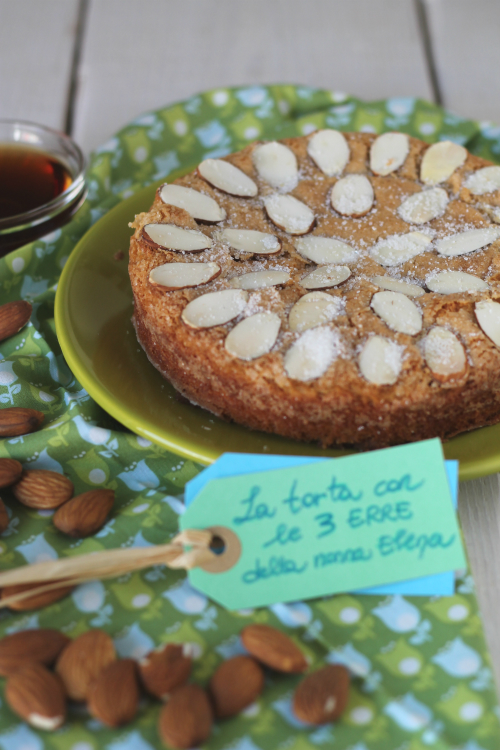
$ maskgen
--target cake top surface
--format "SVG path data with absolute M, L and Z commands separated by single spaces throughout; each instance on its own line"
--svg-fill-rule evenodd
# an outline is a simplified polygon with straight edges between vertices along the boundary
M 477 334 L 500 347 L 499 261 L 500 221 L 500 168 L 468 153 L 462 146 L 446 140 L 431 146 L 398 132 L 380 136 L 324 130 L 306 136 L 265 143 L 258 142 L 223 159 L 205 159 L 196 171 L 158 189 L 151 211 L 136 217 L 134 238 L 143 253 L 142 273 L 152 296 L 161 305 L 166 303 L 189 335 L 203 336 L 230 357 L 262 372 L 262 362 L 273 362 L 285 378 L 310 384 L 326 376 L 340 361 L 354 364 L 357 377 L 377 387 L 393 385 L 419 361 L 436 384 L 448 387 L 465 381 L 474 362 L 473 349 Z

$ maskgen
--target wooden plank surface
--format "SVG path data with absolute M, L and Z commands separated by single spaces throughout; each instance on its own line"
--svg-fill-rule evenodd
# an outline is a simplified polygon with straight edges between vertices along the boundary
M 86 151 L 95 148 L 120 127 L 146 110 L 157 108 L 212 87 L 256 83 L 293 82 L 346 91 L 367 98 L 405 95 L 432 96 L 413 0 L 265 0 L 117 0 L 91 0 L 83 47 L 79 97 L 76 110 L 74 135 Z
M 500 504 L 499 500 L 500 476 L 496 474 L 482 479 L 460 483 L 459 512 L 480 608 L 482 613 L 485 632 L 491 655 L 496 684 L 500 688 L 500 565 Z
M 499 41 L 500 23 L 500 2 L 496 0 L 425 0 L 429 30 L 437 75 L 444 105 L 461 115 L 480 120 L 490 120 L 500 123 L 500 47 Z
M 497 72 L 500 68 L 500 46 L 497 41 L 500 28 L 500 3 L 496 0 L 424 0 L 434 65 L 443 105 L 460 115 L 480 120 L 492 120 L 500 123 L 500 79 Z M 459 503 L 460 516 L 492 661 L 496 684 L 500 687 L 500 576 L 500 497 L 499 474 L 461 484 Z
M 45 0 L 41 3 L 34 0 L 0 0 L 0 118 L 30 120 L 60 129 L 64 129 L 78 9 L 78 0 Z

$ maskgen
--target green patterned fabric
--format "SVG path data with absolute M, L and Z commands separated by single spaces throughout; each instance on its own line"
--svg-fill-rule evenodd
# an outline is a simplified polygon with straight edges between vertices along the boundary
M 48 511 L 38 512 L 19 505 L 7 490 L 2 494 L 10 514 L 10 526 L 0 539 L 0 569 L 108 548 L 144 546 L 165 542 L 176 532 L 184 485 L 202 468 L 124 430 L 93 402 L 66 366 L 57 343 L 53 321 L 54 296 L 60 272 L 79 237 L 112 206 L 146 184 L 166 177 L 171 171 L 238 150 L 251 141 L 304 134 L 323 127 L 372 132 L 399 130 L 426 140 L 453 139 L 482 156 L 500 162 L 500 128 L 459 118 L 429 103 L 407 97 L 367 103 L 339 93 L 286 85 L 214 90 L 138 118 L 95 152 L 88 171 L 89 198 L 70 225 L 0 260 L 1 302 L 24 298 L 34 303 L 31 325 L 0 345 L 0 405 L 23 405 L 45 412 L 45 424 L 38 433 L 1 442 L 0 455 L 17 458 L 28 468 L 44 468 L 65 473 L 74 483 L 76 493 L 100 486 L 116 490 L 116 503 L 112 518 L 95 537 L 76 542 L 55 531 Z M 345 750 L 498 750 L 500 743 L 499 713 L 471 576 L 467 572 L 457 580 L 455 597 L 340 596 L 252 611 L 227 612 L 190 587 L 184 573 L 156 567 L 104 583 L 95 581 L 78 587 L 72 595 L 40 611 L 18 614 L 0 613 L 0 636 L 26 628 L 57 627 L 73 638 L 90 628 L 102 628 L 113 636 L 119 655 L 138 658 L 160 643 L 186 641 L 198 645 L 193 679 L 203 685 L 221 660 L 242 651 L 238 633 L 249 622 L 269 623 L 285 630 L 302 646 L 315 668 L 329 660 L 347 663 L 354 676 L 349 706 L 338 724 L 312 728 L 296 721 L 291 711 L 291 697 L 298 678 L 269 674 L 263 696 L 240 716 L 217 724 L 206 747 L 212 750 L 308 750 L 322 746 Z M 51 735 L 37 731 L 20 722 L 3 701 L 0 707 L 0 750 L 150 750 L 161 746 L 156 727 L 159 705 L 145 699 L 133 724 L 112 731 L 89 717 L 82 707 L 72 707 L 67 725 Z

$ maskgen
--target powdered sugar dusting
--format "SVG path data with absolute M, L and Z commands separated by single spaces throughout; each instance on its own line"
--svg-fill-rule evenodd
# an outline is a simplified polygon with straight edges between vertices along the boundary
M 457 374 L 463 371 L 466 365 L 465 351 L 455 335 L 450 331 L 442 327 L 434 327 L 429 333 L 422 342 L 424 355 L 427 363 L 429 367 L 434 373 L 446 376 Z
M 342 355 L 344 348 L 340 333 L 336 330 L 325 327 L 319 327 L 308 330 L 302 334 L 287 352 L 285 356 L 285 370 L 292 379 L 306 381 L 318 378 L 323 375 L 335 359 Z
M 371 209 L 374 199 L 374 195 L 372 186 L 369 180 L 363 175 L 349 175 L 337 181 L 332 190 L 331 197 L 331 202 L 334 209 L 343 215 L 352 216 L 359 216 L 365 214 Z

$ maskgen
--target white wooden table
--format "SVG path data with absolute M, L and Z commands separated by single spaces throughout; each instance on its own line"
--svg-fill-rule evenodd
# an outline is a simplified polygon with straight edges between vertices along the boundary
M 440 103 L 463 116 L 500 123 L 500 43 L 500 3 L 496 0 L 43 0 L 0 0 L 0 117 L 28 119 L 68 131 L 88 153 L 143 110 L 154 109 L 211 87 L 256 83 L 289 82 L 344 90 L 359 97 L 418 96 Z M 498 685 L 500 681 L 500 491 L 498 475 L 461 484 L 459 508 Z

